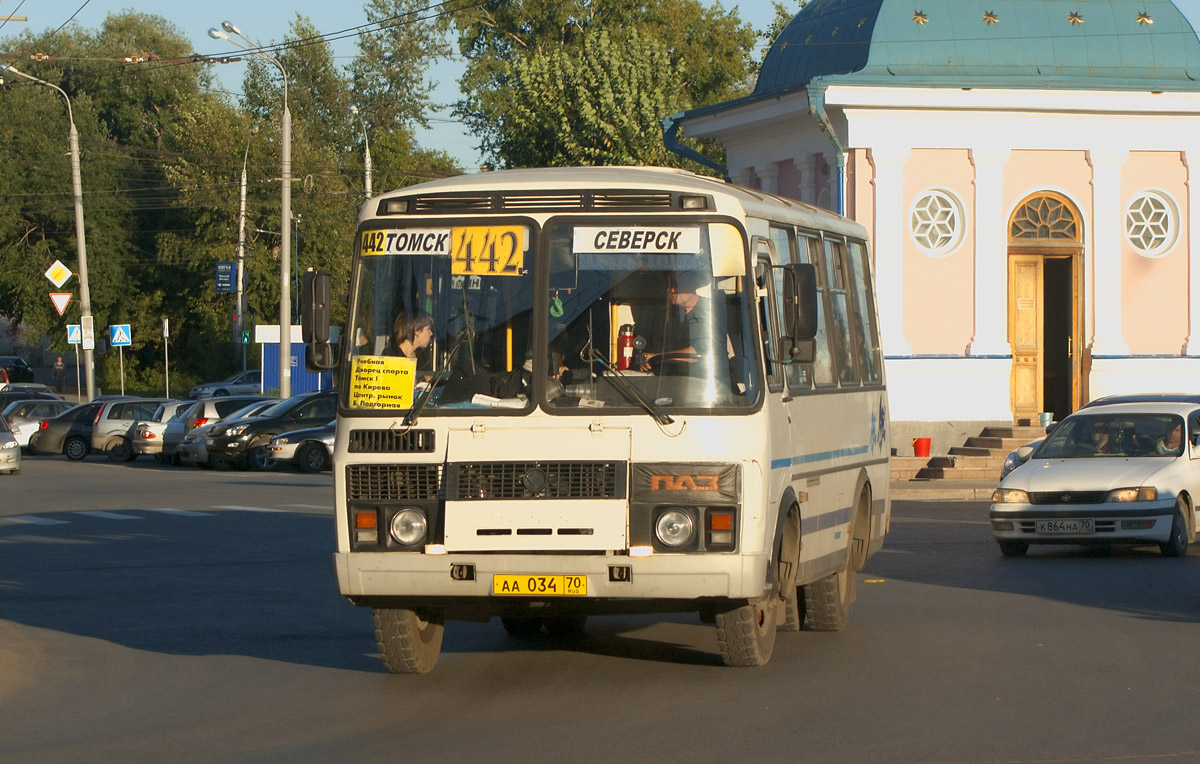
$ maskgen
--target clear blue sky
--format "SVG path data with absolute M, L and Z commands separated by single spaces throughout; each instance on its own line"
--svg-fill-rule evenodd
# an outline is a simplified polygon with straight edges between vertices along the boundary
M 27 16 L 27 22 L 8 22 L 0 26 L 0 38 L 26 30 L 42 31 L 57 28 L 74 16 L 73 22 L 89 29 L 99 29 L 108 13 L 128 9 L 155 14 L 168 19 L 190 38 L 197 54 L 222 54 L 235 50 L 229 44 L 207 37 L 207 30 L 226 20 L 232 21 L 250 38 L 264 43 L 280 40 L 297 12 L 308 17 L 322 33 L 329 35 L 364 24 L 367 20 L 359 0 L 324 0 L 320 2 L 286 2 L 280 0 L 117 0 L 0 0 L 0 15 Z M 441 113 L 431 125 L 431 130 L 418 137 L 423 146 L 447 151 L 466 168 L 477 166 L 479 161 L 475 143 L 447 113 Z M 440 83 L 433 97 L 439 102 L 449 103 L 459 99 L 457 79 L 461 71 L 461 62 L 446 62 L 435 67 L 430 76 Z M 738 8 L 740 17 L 757 28 L 764 28 L 773 15 L 771 0 L 727 1 L 722 5 Z M 240 64 L 218 66 L 218 75 L 225 88 L 236 94 L 240 91 L 244 67 Z M 355 38 L 351 37 L 332 43 L 338 63 L 348 65 L 355 52 Z M 1176 4 L 1196 28 L 1200 30 L 1200 0 L 1176 0 Z M 784 0 L 787 7 L 798 7 L 796 0 Z

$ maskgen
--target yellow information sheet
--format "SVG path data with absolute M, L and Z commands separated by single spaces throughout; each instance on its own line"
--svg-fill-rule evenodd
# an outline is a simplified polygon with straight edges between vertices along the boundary
M 385 356 L 354 356 L 349 393 L 349 403 L 352 408 L 377 409 L 411 409 L 413 404 L 416 375 L 416 362 L 412 358 Z

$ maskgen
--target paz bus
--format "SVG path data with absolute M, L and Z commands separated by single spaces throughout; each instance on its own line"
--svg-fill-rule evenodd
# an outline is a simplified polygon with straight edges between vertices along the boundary
M 446 622 L 497 618 L 515 636 L 576 634 L 592 615 L 690 611 L 714 626 L 724 664 L 755 667 L 769 662 L 778 632 L 843 629 L 855 594 L 855 574 L 880 547 L 890 524 L 888 406 L 866 231 L 855 222 L 802 203 L 674 169 L 639 166 L 510 170 L 436 180 L 371 197 L 360 211 L 349 288 L 348 323 L 336 355 L 329 341 L 329 274 L 306 273 L 302 321 L 309 367 L 339 367 L 340 396 L 334 452 L 337 586 L 353 604 L 371 608 L 382 663 L 390 673 L 429 672 L 438 660 Z

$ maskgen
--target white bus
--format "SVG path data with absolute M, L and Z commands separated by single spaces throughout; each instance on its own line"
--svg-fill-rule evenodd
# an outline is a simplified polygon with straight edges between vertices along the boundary
M 439 658 L 445 621 L 499 619 L 512 635 L 576 633 L 593 614 L 691 611 L 715 626 L 724 663 L 754 667 L 769 661 L 778 631 L 842 629 L 855 596 L 855 574 L 882 544 L 890 520 L 888 408 L 865 229 L 852 221 L 804 204 L 673 169 L 608 167 L 500 171 L 433 181 L 373 197 L 360 213 L 350 285 L 348 326 L 336 358 L 328 342 L 328 274 L 307 275 L 304 326 L 311 367 L 340 366 L 340 397 L 334 453 L 337 587 L 352 603 L 371 608 L 382 662 L 393 673 L 428 672 Z

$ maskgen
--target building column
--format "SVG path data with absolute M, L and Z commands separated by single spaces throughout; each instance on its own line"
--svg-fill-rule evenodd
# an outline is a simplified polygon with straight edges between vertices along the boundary
M 874 168 L 875 224 L 874 238 L 875 252 L 875 281 L 884 356 L 912 356 L 912 349 L 904 334 L 903 310 L 904 304 L 903 275 L 903 258 L 906 227 L 903 191 L 904 179 L 904 166 L 911 153 L 907 148 L 871 149 L 870 156 Z
M 814 185 L 816 174 L 816 166 L 811 154 L 805 154 L 793 158 L 793 162 L 800 174 L 799 200 L 806 203 L 815 204 L 816 199 Z
M 1089 150 L 1088 160 L 1092 167 L 1093 211 L 1092 215 L 1093 295 L 1094 330 L 1091 348 L 1092 356 L 1128 356 L 1129 345 L 1123 340 L 1122 321 L 1122 243 L 1124 239 L 1124 217 L 1122 208 L 1121 181 L 1122 168 L 1128 157 L 1128 151 L 1117 149 Z
M 778 186 L 779 168 L 777 163 L 771 162 L 760 168 L 758 168 L 757 172 L 761 185 L 761 190 L 766 193 L 774 194 L 778 194 Z
M 1200 148 L 1181 152 L 1187 175 L 1187 209 L 1185 214 L 1188 224 L 1188 335 L 1183 348 L 1184 356 L 1200 356 L 1200 177 L 1193 178 L 1193 174 L 1197 169 L 1192 159 L 1200 160 Z
M 735 172 L 731 172 L 730 178 L 735 185 L 750 189 L 754 173 L 752 168 L 743 168 Z
M 1011 356 L 1011 347 L 1007 339 L 1007 225 L 1003 197 L 1004 169 L 1011 153 L 1008 149 L 974 148 L 970 154 L 975 173 L 974 239 L 974 334 L 967 350 L 969 356 Z

